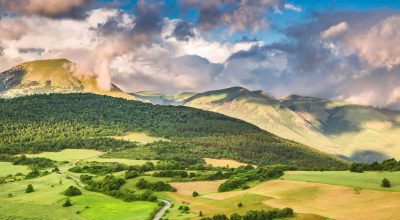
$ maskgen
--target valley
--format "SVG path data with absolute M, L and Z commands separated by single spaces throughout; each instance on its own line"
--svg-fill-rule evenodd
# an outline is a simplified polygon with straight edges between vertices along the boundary
M 398 112 L 307 97 L 292 96 L 282 100 L 278 100 L 261 91 L 252 91 L 239 87 L 203 93 L 183 93 L 175 95 L 166 95 L 154 92 L 143 92 L 121 96 L 96 90 L 70 90 L 56 85 L 58 81 L 63 85 L 69 73 L 61 71 L 51 84 L 45 85 L 46 91 L 41 87 L 46 78 L 53 78 L 51 71 L 46 75 L 46 68 L 64 68 L 68 61 L 51 60 L 47 62 L 22 64 L 26 69 L 19 84 L 8 85 L 0 102 L 0 219 L 152 219 L 164 205 L 163 219 L 197 219 L 205 220 L 245 218 L 314 220 L 331 219 L 398 219 L 396 202 L 400 197 L 400 160 L 387 160 L 388 154 L 396 158 L 397 148 L 387 143 L 397 139 Z M 38 81 L 39 89 L 28 86 L 27 93 L 19 93 L 29 80 Z M 34 78 L 31 72 L 37 68 L 45 72 L 45 76 Z M 84 82 L 71 77 L 67 83 L 83 83 L 80 88 L 87 86 Z M 385 146 L 367 147 L 381 142 L 381 138 L 385 138 Z M 372 207 L 373 214 L 364 211 L 367 205 Z M 363 162 L 378 161 L 370 164 L 352 162 L 351 160 Z M 383 186 L 383 180 L 388 181 L 389 186 Z M 171 205 L 166 207 L 163 201 L 168 201 Z

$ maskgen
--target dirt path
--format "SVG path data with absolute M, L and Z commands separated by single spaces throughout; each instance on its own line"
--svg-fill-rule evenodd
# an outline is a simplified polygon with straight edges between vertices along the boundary
M 84 187 L 85 185 L 80 179 L 72 175 L 67 173 L 61 169 L 59 170 L 60 174 L 62 174 L 68 177 L 69 177 L 75 181 L 79 186 Z
M 168 209 L 171 207 L 171 203 L 169 201 L 165 200 L 159 200 L 161 201 L 165 204 L 164 205 L 157 213 L 153 218 L 153 220 L 160 220 Z

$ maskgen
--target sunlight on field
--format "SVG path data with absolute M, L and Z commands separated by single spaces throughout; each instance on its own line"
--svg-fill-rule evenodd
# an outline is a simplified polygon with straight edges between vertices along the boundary
M 98 193 L 88 191 L 80 187 L 83 194 L 80 196 L 72 197 L 71 199 L 73 206 L 67 208 L 61 207 L 67 197 L 62 194 L 68 187 L 72 185 L 76 186 L 74 181 L 60 174 L 53 173 L 49 175 L 30 180 L 26 180 L 0 185 L 0 219 L 31 219 L 33 215 L 37 219 L 122 219 L 147 219 L 157 206 L 157 203 L 144 201 L 126 202 Z M 25 193 L 25 189 L 28 184 L 32 184 L 35 190 L 33 193 Z
M 170 141 L 170 140 L 165 138 L 159 137 L 153 137 L 148 135 L 148 134 L 141 132 L 134 132 L 123 136 L 114 136 L 113 138 L 120 140 L 124 140 L 133 142 L 137 142 L 140 144 L 146 144 L 155 142 L 160 141 Z
M 228 200 L 235 198 L 242 195 L 263 195 L 266 199 L 262 202 L 269 206 L 279 208 L 289 207 L 293 208 L 296 213 L 312 213 L 340 220 L 341 219 L 400 219 L 400 214 L 398 211 L 398 202 L 400 198 L 400 193 L 396 192 L 390 192 L 371 190 L 356 190 L 352 187 L 338 186 L 316 183 L 294 181 L 282 180 L 273 180 L 261 184 L 247 190 L 236 191 L 223 193 L 214 193 L 208 194 L 203 197 L 219 201 L 223 203 Z M 365 210 L 368 206 L 368 211 Z
M 25 156 L 30 157 L 42 157 L 57 161 L 72 161 L 85 159 L 94 158 L 103 154 L 105 153 L 100 151 L 95 150 L 81 149 L 66 149 L 59 152 L 45 152 L 37 154 L 28 154 Z
M 209 164 L 215 167 L 227 167 L 227 166 L 231 168 L 235 168 L 240 166 L 247 165 L 247 164 L 239 162 L 234 160 L 226 159 L 220 159 L 204 158 L 204 159 L 206 162 L 206 164 Z
M 21 173 L 25 174 L 29 172 L 30 170 L 27 166 L 17 165 L 13 165 L 12 163 L 8 162 L 0 162 L 0 177 L 6 176 L 10 174 L 14 174 Z
M 154 163 L 154 164 L 158 162 L 157 160 L 134 160 L 128 159 L 110 158 L 103 158 L 97 157 L 95 158 L 90 158 L 85 160 L 85 161 L 94 162 L 109 162 L 107 163 L 114 162 L 119 163 L 131 166 L 136 165 L 142 165 L 146 163 L 146 162 L 150 162 Z
M 226 181 L 224 180 L 219 180 L 215 181 L 206 181 L 186 182 L 175 182 L 171 183 L 172 186 L 177 189 L 177 192 L 181 194 L 188 195 L 192 195 L 193 191 L 195 191 L 202 195 L 210 193 L 217 192 L 218 190 L 219 185 Z
M 361 173 L 357 173 L 346 171 L 322 171 L 324 172 L 316 171 L 287 171 L 282 178 L 286 180 L 323 183 L 329 184 L 363 188 L 390 191 L 400 191 L 400 172 L 373 172 L 375 171 Z M 392 187 L 388 188 L 382 188 L 380 185 L 383 178 L 388 178 L 392 184 Z

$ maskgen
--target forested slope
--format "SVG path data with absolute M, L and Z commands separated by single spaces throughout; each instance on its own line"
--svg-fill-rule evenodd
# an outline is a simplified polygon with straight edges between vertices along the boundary
M 225 157 L 258 164 L 286 164 L 295 165 L 305 169 L 341 169 L 348 165 L 334 157 L 318 152 L 300 144 L 280 138 L 246 122 L 216 113 L 185 107 L 161 106 L 105 96 L 90 94 L 52 94 L 50 95 L 37 95 L 8 99 L 0 99 L 0 153 L 7 153 L 11 154 L 46 151 L 55 151 L 66 148 L 92 148 L 117 151 L 128 148 L 135 147 L 132 143 L 111 138 L 110 136 L 122 134 L 133 131 L 146 131 L 153 135 L 170 138 L 172 143 L 157 143 L 157 153 L 159 158 L 182 160 L 205 157 Z

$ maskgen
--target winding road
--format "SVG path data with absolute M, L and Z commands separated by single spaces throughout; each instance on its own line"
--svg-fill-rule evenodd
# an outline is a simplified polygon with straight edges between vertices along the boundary
M 164 205 L 157 213 L 153 218 L 153 220 L 160 220 L 168 209 L 171 207 L 171 203 L 169 201 L 165 200 L 159 200 L 161 201 L 165 204 Z

